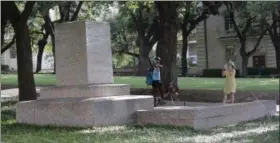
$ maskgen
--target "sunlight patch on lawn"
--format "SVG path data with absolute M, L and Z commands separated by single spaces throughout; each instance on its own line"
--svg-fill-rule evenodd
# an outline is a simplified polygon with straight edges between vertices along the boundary
M 271 83 L 271 81 L 260 81 L 259 85 L 267 85 Z
M 212 81 L 205 81 L 204 84 L 216 84 L 216 82 Z
M 248 84 L 252 84 L 254 82 L 250 81 L 243 81 L 240 83 Z
M 105 127 L 107 128 L 101 127 L 94 127 L 91 129 L 87 129 L 79 131 L 76 132 L 80 133 L 86 133 L 84 134 L 91 133 L 99 133 L 112 132 L 116 132 L 126 130 L 126 127 L 124 126 L 113 126 L 111 127 Z
M 10 78 L 9 76 L 2 76 L 1 79 L 5 79 Z
M 266 80 L 264 81 L 276 82 L 274 83 L 279 83 L 279 79 L 272 79 L 270 80 Z
M 133 79 L 130 77 L 125 76 L 123 77 L 116 77 L 119 79 Z
M 174 142 L 186 142 L 205 143 L 216 142 L 220 142 L 224 140 L 228 140 L 232 138 L 240 137 L 248 135 L 260 135 L 267 132 L 271 131 L 275 131 L 279 128 L 278 127 L 275 123 L 274 125 L 267 125 L 265 126 L 252 129 L 244 130 L 246 131 L 235 131 L 227 133 L 221 133 L 209 135 L 200 135 L 192 137 L 180 137 Z

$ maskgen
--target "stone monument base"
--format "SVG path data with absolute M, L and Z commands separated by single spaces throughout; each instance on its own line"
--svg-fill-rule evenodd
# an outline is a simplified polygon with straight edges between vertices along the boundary
M 206 106 L 206 104 L 203 106 L 173 106 L 157 107 L 152 110 L 141 110 L 137 111 L 137 122 L 142 125 L 149 124 L 166 125 L 185 126 L 189 126 L 195 129 L 208 129 L 214 127 L 232 124 L 256 119 L 267 116 L 274 115 L 276 112 L 276 107 L 275 100 L 259 100 L 259 101 L 231 104 L 211 106 Z
M 115 96 L 124 95 L 129 95 L 130 93 L 130 85 L 124 84 L 90 84 L 86 85 L 82 85 L 64 86 L 56 86 L 48 88 L 41 89 L 40 92 L 39 100 L 44 99 L 58 98 L 79 97 L 85 97 L 89 98 L 96 97 Z
M 153 109 L 153 96 L 136 96 L 124 95 L 122 96 L 114 96 L 94 98 L 65 98 L 49 99 L 28 101 L 18 102 L 16 109 L 16 119 L 17 123 L 33 124 L 38 125 L 45 125 L 66 126 L 89 127 L 96 126 L 119 125 L 123 125 L 127 124 L 136 123 L 136 111 L 142 109 L 149 110 Z

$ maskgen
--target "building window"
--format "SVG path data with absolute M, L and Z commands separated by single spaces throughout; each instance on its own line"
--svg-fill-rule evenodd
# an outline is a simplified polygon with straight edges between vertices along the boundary
M 266 66 L 265 61 L 265 56 L 263 55 L 261 56 L 253 56 L 253 67 L 255 67 L 260 68 L 260 67 L 264 68 Z
M 233 20 L 232 16 L 231 16 L 228 14 L 227 13 L 224 17 L 225 30 L 228 31 L 233 31 L 234 27 L 233 26 L 232 18 Z
M 226 50 L 225 48 L 226 55 L 225 53 L 226 57 L 226 61 L 233 60 L 231 61 L 236 61 L 236 50 L 234 46 L 225 46 Z
M 17 55 L 16 51 L 16 47 L 14 46 L 15 47 L 11 47 L 10 50 L 10 58 L 16 58 L 16 53 Z

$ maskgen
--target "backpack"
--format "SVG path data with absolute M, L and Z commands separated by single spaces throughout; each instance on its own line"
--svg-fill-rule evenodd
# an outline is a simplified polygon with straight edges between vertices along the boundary
M 149 71 L 146 77 L 146 84 L 148 85 L 152 85 L 153 80 L 152 76 L 153 72 L 151 71 Z
M 146 77 L 146 84 L 148 85 L 152 85 L 153 79 L 152 74 L 153 76 L 153 68 L 150 58 L 149 60 L 150 68 L 148 69 L 148 73 Z

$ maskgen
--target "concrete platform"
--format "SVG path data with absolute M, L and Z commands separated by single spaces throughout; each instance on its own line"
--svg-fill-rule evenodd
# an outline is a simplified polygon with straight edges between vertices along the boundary
M 42 99 L 58 98 L 78 97 L 86 97 L 90 98 L 95 97 L 116 96 L 123 95 L 129 95 L 130 93 L 130 85 L 124 84 L 97 84 L 99 85 L 93 84 L 89 84 L 88 85 L 84 85 L 64 86 L 57 86 L 46 88 L 41 89 L 40 92 L 39 100 Z
M 33 124 L 38 125 L 70 126 L 87 127 L 98 126 L 119 125 L 123 125 L 127 124 L 136 123 L 136 111 L 142 109 L 149 110 L 153 109 L 153 96 L 136 96 L 124 95 L 122 96 L 115 96 L 95 98 L 70 98 L 50 99 L 29 101 L 19 102 L 16 108 L 16 119 L 17 123 Z
M 244 121 L 252 120 L 260 118 L 269 115 L 274 115 L 276 112 L 276 107 L 275 100 L 259 100 L 259 101 L 231 104 L 211 106 L 171 106 L 157 107 L 152 110 L 137 110 L 137 123 L 144 125 L 149 124 L 166 125 L 185 126 L 189 126 L 195 129 L 208 129 L 214 127 L 232 124 L 233 123 L 238 123 Z
M 218 103 L 202 102 L 196 102 L 180 101 L 175 101 L 165 100 L 166 104 L 162 105 L 165 106 L 189 106 L 193 107 L 200 106 L 212 106 L 223 105 L 223 103 Z

